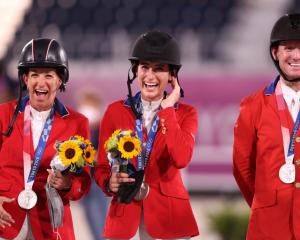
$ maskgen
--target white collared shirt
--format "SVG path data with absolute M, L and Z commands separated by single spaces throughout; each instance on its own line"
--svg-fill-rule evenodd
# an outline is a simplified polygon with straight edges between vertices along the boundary
M 147 130 L 148 133 L 150 129 L 155 115 L 156 115 L 159 109 L 160 105 L 162 101 L 162 97 L 160 100 L 150 102 L 145 100 L 141 99 L 142 100 L 143 112 L 143 121 L 144 125 Z
M 31 107 L 30 108 L 31 125 L 32 137 L 33 141 L 34 149 L 35 150 L 37 146 L 45 123 L 50 113 L 51 109 L 50 109 L 46 111 L 42 111 L 40 112 L 35 109 Z
M 281 81 L 281 85 L 283 96 L 284 99 L 286 103 L 294 121 L 295 122 L 299 110 L 300 102 L 300 91 L 297 92 L 290 87 L 286 85 L 286 84 L 283 80 L 279 80 Z

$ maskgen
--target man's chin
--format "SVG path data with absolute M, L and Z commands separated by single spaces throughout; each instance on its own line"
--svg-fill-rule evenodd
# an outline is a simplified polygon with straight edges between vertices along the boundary
M 298 76 L 286 76 L 288 77 L 283 80 L 285 80 L 292 83 L 292 82 L 296 82 L 295 83 L 300 81 L 300 76 L 296 75 Z
M 298 74 L 292 73 L 294 74 L 289 74 L 287 75 L 288 79 L 299 79 L 300 77 L 300 72 L 299 74 L 297 73 Z

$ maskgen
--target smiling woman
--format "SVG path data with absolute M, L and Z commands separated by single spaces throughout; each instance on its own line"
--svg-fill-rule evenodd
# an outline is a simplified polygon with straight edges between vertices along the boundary
M 50 170 L 50 164 L 56 153 L 54 146 L 56 142 L 63 142 L 71 136 L 79 135 L 85 139 L 89 138 L 89 130 L 87 118 L 62 104 L 56 97 L 57 90 L 64 91 L 69 74 L 67 55 L 62 47 L 55 39 L 33 39 L 24 46 L 19 60 L 18 69 L 20 88 L 19 100 L 6 103 L 0 105 L 0 132 L 8 128 L 5 133 L 0 135 L 0 155 L 1 163 L 0 168 L 3 173 L 0 177 L 0 239 L 75 239 L 69 203 L 70 199 L 77 200 L 88 192 L 91 182 L 89 168 L 84 167 L 80 175 L 70 174 L 63 174 L 59 171 Z M 65 154 L 70 161 L 76 154 L 76 149 L 66 149 Z M 55 189 L 56 195 L 51 194 L 50 182 Z M 29 94 L 22 98 L 22 92 L 26 88 Z M 58 199 L 57 192 L 62 201 L 49 201 Z M 51 211 L 48 209 L 56 209 Z
M 28 75 L 24 74 L 24 81 L 27 87 L 30 99 L 31 105 L 34 108 L 39 111 L 45 111 L 51 108 L 54 102 L 55 97 L 57 91 L 62 83 L 62 81 L 54 68 L 33 68 L 29 70 Z
M 178 80 L 178 73 L 181 66 L 178 44 L 174 38 L 165 32 L 151 31 L 141 35 L 135 42 L 130 58 L 132 78 L 128 77 L 127 85 L 129 93 L 128 99 L 115 102 L 109 105 L 102 120 L 100 130 L 98 163 L 95 168 L 95 180 L 106 194 L 113 197 L 104 230 L 104 238 L 112 239 L 188 239 L 199 234 L 197 225 L 191 208 L 188 194 L 183 184 L 181 176 L 180 169 L 186 167 L 190 161 L 195 141 L 194 137 L 197 131 L 197 113 L 194 107 L 181 103 L 179 97 L 183 95 Z M 124 158 L 128 158 L 125 171 L 121 164 L 117 173 L 115 170 L 113 154 L 107 152 L 107 147 L 119 140 L 118 149 Z M 134 133 L 139 141 L 134 141 L 133 136 L 123 137 L 118 137 L 119 129 L 127 129 Z M 133 96 L 130 86 L 136 77 L 140 91 Z M 170 94 L 164 93 L 169 82 L 171 89 Z
M 138 66 L 137 71 L 138 81 L 141 92 L 143 99 L 149 101 L 149 102 L 154 101 L 156 101 L 162 98 L 163 96 L 164 91 L 168 83 L 168 81 L 171 77 L 168 64 L 155 63 L 155 62 L 142 61 Z

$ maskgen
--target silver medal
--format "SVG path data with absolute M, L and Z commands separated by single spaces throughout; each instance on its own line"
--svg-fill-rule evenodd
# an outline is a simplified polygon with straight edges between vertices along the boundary
M 289 183 L 293 183 L 295 180 L 295 165 L 291 163 L 287 164 L 287 163 L 280 167 L 279 173 L 279 177 L 282 182 L 289 184 Z
M 139 190 L 135 196 L 134 199 L 138 201 L 144 200 L 148 195 L 150 190 L 150 188 L 148 184 L 144 182 L 143 181 Z
M 29 189 L 24 189 L 26 190 L 21 191 L 18 197 L 18 203 L 20 207 L 27 210 L 32 208 L 36 205 L 37 201 L 37 196 L 35 192 L 33 190 Z

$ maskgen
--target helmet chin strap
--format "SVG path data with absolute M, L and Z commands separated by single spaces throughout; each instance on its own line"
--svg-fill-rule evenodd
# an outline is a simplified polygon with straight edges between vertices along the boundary
M 289 82 L 298 82 L 300 81 L 300 77 L 292 79 L 289 79 L 286 74 L 282 71 L 279 65 L 278 61 L 276 61 L 274 60 L 275 65 L 276 67 L 283 79 Z
M 299 82 L 300 81 L 300 77 L 292 79 L 288 79 L 288 77 L 286 76 L 287 75 L 282 72 L 284 71 L 281 71 L 281 75 L 283 78 L 285 80 L 289 82 Z
M 299 82 L 300 81 L 300 77 L 298 78 L 292 79 L 288 79 L 283 76 L 281 77 L 285 78 L 283 79 L 289 82 Z
M 1 132 L 1 135 L 3 135 L 7 137 L 9 137 L 11 135 L 13 128 L 13 126 L 15 122 L 21 105 L 22 95 L 22 91 L 23 89 L 21 76 L 19 74 L 19 96 L 16 108 L 15 109 L 12 119 L 8 127 L 5 132 Z
M 282 70 L 279 65 L 279 61 L 274 59 L 274 57 L 272 53 L 272 48 L 276 46 L 274 44 L 270 46 L 270 55 L 273 62 L 276 68 L 283 79 L 289 82 L 299 82 L 300 80 L 300 76 L 299 78 L 289 79 L 287 76 Z
M 132 94 L 131 85 L 135 78 L 136 78 L 136 74 L 134 72 L 132 77 L 130 77 L 130 72 L 132 69 L 132 65 L 129 69 L 128 74 L 127 84 L 128 92 L 128 96 L 130 103 L 131 108 L 136 118 L 136 119 L 140 119 L 141 118 L 141 114 L 139 113 L 138 112 L 135 107 L 133 102 L 133 98 Z

